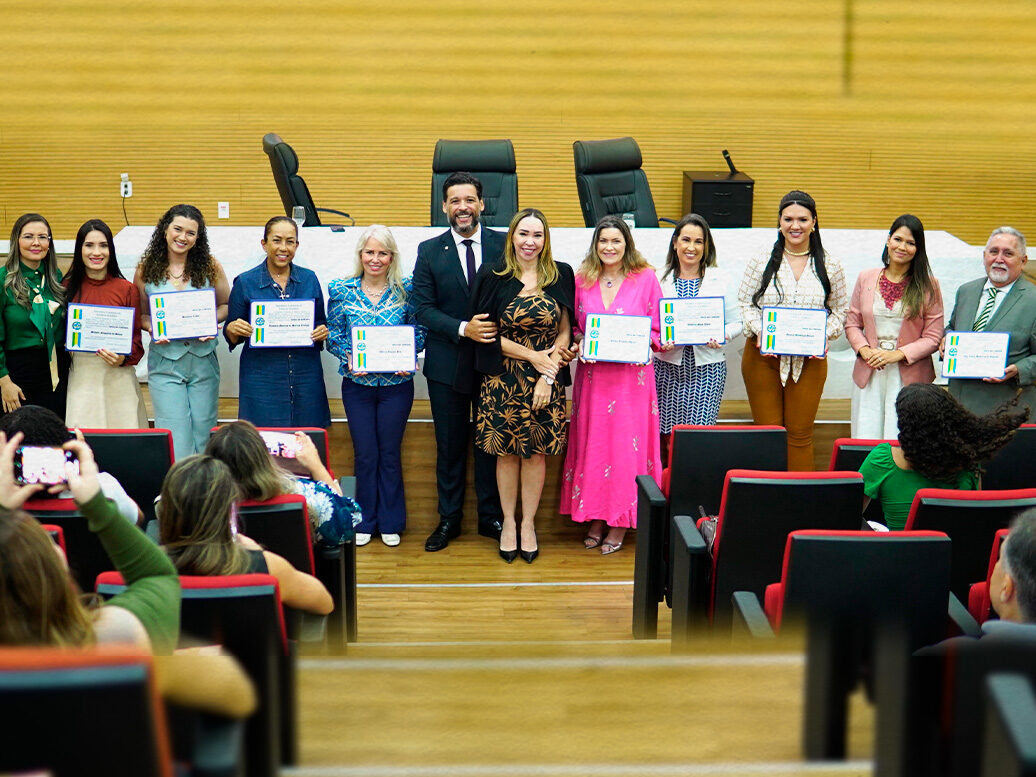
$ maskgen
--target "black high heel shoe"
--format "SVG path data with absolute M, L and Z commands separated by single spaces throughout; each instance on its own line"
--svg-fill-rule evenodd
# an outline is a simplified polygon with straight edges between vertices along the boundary
M 522 549 L 519 550 L 520 555 L 524 561 L 530 564 L 538 557 L 539 552 L 538 548 L 533 550 L 529 551 Z
M 499 549 L 499 555 L 505 562 L 509 564 L 513 562 L 517 557 L 519 553 L 519 550 L 507 550 Z M 524 558 L 524 552 L 523 555 Z

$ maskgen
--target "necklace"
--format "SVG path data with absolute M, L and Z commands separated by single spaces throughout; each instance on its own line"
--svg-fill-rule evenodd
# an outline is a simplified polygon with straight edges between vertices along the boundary
M 179 274 L 174 275 L 171 270 L 171 269 L 167 267 L 167 276 L 172 280 L 179 281 L 183 279 L 185 275 L 186 271 L 185 265 L 181 270 Z
M 377 305 L 387 288 L 387 284 L 378 288 L 373 288 L 366 285 L 361 282 L 361 289 L 363 293 L 373 305 Z
M 617 278 L 607 278 L 601 275 L 601 279 L 604 281 L 607 288 L 612 288 L 616 281 L 621 281 L 622 279 L 621 277 Z
M 785 249 L 784 252 L 787 256 L 800 257 L 808 256 L 812 252 L 808 249 L 801 252 L 796 252 Z

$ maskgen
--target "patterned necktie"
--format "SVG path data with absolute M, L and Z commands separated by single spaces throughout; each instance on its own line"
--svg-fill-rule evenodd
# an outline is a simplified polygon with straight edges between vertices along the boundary
M 476 275 L 475 257 L 472 245 L 473 239 L 466 239 L 461 241 L 466 248 L 466 257 L 467 279 L 469 291 L 472 286 Z
M 978 332 L 982 331 L 990 319 L 999 289 L 991 286 L 988 290 L 988 297 L 983 307 L 975 320 L 973 327 L 973 331 Z

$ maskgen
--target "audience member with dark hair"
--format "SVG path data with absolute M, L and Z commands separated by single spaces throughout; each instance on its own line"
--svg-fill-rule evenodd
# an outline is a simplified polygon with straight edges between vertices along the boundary
M 10 438 L 17 433 L 23 433 L 23 445 L 47 447 L 60 447 L 74 437 L 59 417 L 49 409 L 34 405 L 25 405 L 0 418 L 0 432 L 4 432 Z M 104 496 L 115 504 L 118 513 L 131 523 L 139 525 L 143 522 L 143 514 L 136 502 L 130 497 L 116 478 L 108 473 L 98 472 L 97 479 Z M 60 498 L 71 498 L 72 495 L 66 492 L 52 494 Z M 64 491 L 55 487 L 56 492 Z
M 28 213 L 19 217 L 13 225 L 10 237 L 10 250 L 5 264 L 0 270 L 0 392 L 3 412 L 9 412 L 25 404 L 38 404 L 49 408 L 59 415 L 64 415 L 64 400 L 53 391 L 50 362 L 56 346 L 60 349 L 62 345 L 65 294 L 62 285 L 50 225 L 44 217 L 35 213 Z
M 278 466 L 257 429 L 249 421 L 237 421 L 220 427 L 212 435 L 204 452 L 227 465 L 245 500 L 265 501 L 285 494 L 299 494 L 305 497 L 308 515 L 316 542 L 326 546 L 338 546 L 353 537 L 354 527 L 360 520 L 360 507 L 353 499 L 343 496 L 340 487 L 324 465 L 311 438 L 301 431 L 294 434 L 298 452 L 295 459 L 308 473 L 308 477 L 294 476 Z
M 117 261 L 113 235 L 107 224 L 99 219 L 90 219 L 79 228 L 69 273 L 64 282 L 67 302 L 87 305 L 129 308 L 134 310 L 131 349 L 129 353 L 116 353 L 105 348 L 94 352 L 72 351 L 67 393 L 65 420 L 67 425 L 91 428 L 148 428 L 148 422 L 144 402 L 134 367 L 144 354 L 140 329 L 140 295 L 135 285 L 124 278 Z M 77 323 L 69 319 L 68 326 L 73 328 Z
M 1028 417 L 1028 409 L 1014 410 L 1009 404 L 986 416 L 975 416 L 941 388 L 929 383 L 915 383 L 901 388 L 896 403 L 900 445 L 896 447 L 884 442 L 873 449 L 860 467 L 867 499 L 879 499 L 889 529 L 903 530 L 915 493 L 922 488 L 954 488 L 964 490 L 978 489 L 982 465 L 1010 440 L 1014 432 Z
M 298 227 L 290 217 L 276 216 L 266 223 L 261 244 L 265 253 L 265 261 L 236 277 L 230 293 L 224 335 L 232 352 L 240 343 L 243 348 L 240 360 L 239 379 L 239 417 L 260 426 L 300 428 L 301 427 L 330 427 L 330 415 L 321 363 L 321 352 L 328 334 L 322 290 L 316 275 L 312 270 L 296 265 L 293 260 L 299 244 Z M 253 328 L 251 314 L 252 303 L 268 301 L 275 304 L 283 300 L 313 302 L 313 329 L 309 334 L 310 344 L 291 347 L 264 347 L 252 345 Z M 261 329 L 262 314 L 255 317 L 256 327 Z
M 215 336 L 171 340 L 155 338 L 150 313 L 150 296 L 154 294 L 210 288 L 214 290 L 217 323 L 226 319 L 229 288 L 226 276 L 219 262 L 210 254 L 205 222 L 200 210 L 191 205 L 181 204 L 172 207 L 160 218 L 137 267 L 134 280 L 140 294 L 142 307 L 141 326 L 153 336 L 148 351 L 148 384 L 154 408 L 156 428 L 166 428 L 172 432 L 175 456 L 179 458 L 202 451 L 217 420 L 220 371 L 216 350 L 218 343 Z
M 169 471 L 163 483 L 158 511 L 160 540 L 180 575 L 214 576 L 253 573 L 269 573 L 278 579 L 282 603 L 288 606 L 317 614 L 329 614 L 333 608 L 333 601 L 323 584 L 313 576 L 298 570 L 278 554 L 264 550 L 253 540 L 237 532 L 237 506 L 241 493 L 228 467 L 221 461 L 205 454 L 198 454 L 177 461 Z

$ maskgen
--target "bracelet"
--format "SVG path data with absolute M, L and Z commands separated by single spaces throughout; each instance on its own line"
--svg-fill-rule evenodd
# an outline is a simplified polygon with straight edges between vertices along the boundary
M 541 377 L 548 386 L 554 385 L 555 379 L 545 374 L 541 374 L 540 378 Z

